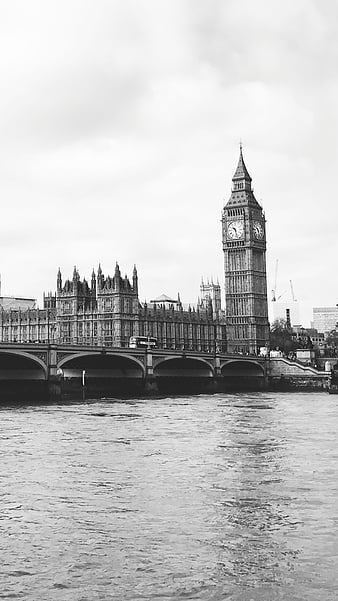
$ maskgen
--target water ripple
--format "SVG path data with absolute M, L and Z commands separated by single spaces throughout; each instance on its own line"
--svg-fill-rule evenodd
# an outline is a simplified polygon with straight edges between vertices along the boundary
M 0 408 L 0 500 L 2 581 L 0 599 L 68 601 L 117 600 L 176 601 L 180 599 L 211 601 L 332 601 L 336 599 L 338 546 L 338 450 L 337 437 L 338 405 L 331 396 L 322 394 L 272 394 L 259 393 L 131 400 L 108 399 L 63 405 Z

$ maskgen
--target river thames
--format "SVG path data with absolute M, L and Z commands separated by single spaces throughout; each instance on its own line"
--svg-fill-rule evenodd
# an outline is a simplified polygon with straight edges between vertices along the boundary
M 158 600 L 249 601 L 332 601 L 338 598 L 338 396 L 323 394 L 240 393 L 205 396 L 182 396 L 124 401 L 113 399 L 0 408 L 1 440 L 0 450 L 1 496 L 1 554 L 0 599 L 24 599 L 28 601 Z

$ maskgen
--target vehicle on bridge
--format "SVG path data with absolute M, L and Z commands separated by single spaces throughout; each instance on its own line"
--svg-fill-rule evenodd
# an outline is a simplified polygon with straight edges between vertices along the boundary
M 134 336 L 130 338 L 129 343 L 129 347 L 132 348 L 157 348 L 157 338 L 148 336 Z

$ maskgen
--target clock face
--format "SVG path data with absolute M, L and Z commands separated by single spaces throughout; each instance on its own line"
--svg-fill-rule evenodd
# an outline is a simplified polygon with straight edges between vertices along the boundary
M 244 222 L 242 221 L 233 221 L 228 224 L 227 232 L 228 238 L 233 239 L 238 239 L 243 237 L 244 235 Z
M 262 239 L 264 235 L 264 231 L 263 227 L 261 223 L 257 221 L 254 221 L 253 224 L 253 233 L 255 238 L 259 240 L 261 240 Z

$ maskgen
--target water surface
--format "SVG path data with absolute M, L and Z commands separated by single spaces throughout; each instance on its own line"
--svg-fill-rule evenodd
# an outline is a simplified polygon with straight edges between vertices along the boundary
M 1 556 L 0 599 L 80 601 L 106 600 L 165 600 L 193 599 L 207 601 L 235 600 L 242 601 L 329 601 L 337 599 L 338 531 L 338 397 L 324 394 L 256 394 L 185 396 L 127 401 L 115 399 L 53 405 L 0 408 L 0 550 Z

